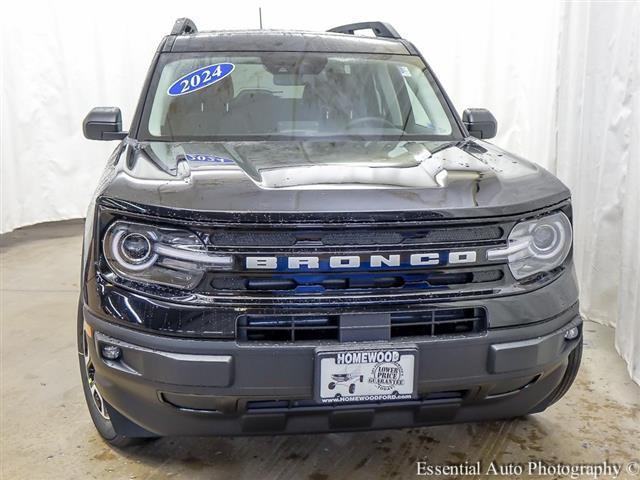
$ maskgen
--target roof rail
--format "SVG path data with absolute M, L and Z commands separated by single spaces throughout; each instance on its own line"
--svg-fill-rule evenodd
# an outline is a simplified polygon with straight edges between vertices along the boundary
M 376 37 L 390 38 L 395 39 L 400 39 L 402 38 L 396 30 L 389 24 L 385 22 L 374 21 L 370 22 L 363 22 L 339 26 L 329 29 L 328 32 L 348 34 L 354 35 L 357 30 L 367 30 L 369 29 L 373 31 Z
M 198 32 L 197 28 L 194 22 L 188 18 L 184 17 L 176 20 L 172 29 L 171 35 L 184 35 L 196 33 Z

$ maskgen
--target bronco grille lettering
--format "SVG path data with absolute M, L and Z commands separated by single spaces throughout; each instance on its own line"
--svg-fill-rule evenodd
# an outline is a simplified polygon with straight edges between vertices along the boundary
M 405 263 L 409 266 L 413 267 L 445 265 L 449 264 L 453 265 L 473 263 L 477 262 L 477 252 L 473 250 L 467 251 L 435 252 L 413 253 L 409 255 L 393 254 L 384 255 L 376 254 L 367 256 L 351 255 L 338 255 L 321 258 L 317 256 L 249 256 L 245 258 L 245 268 L 249 270 L 277 270 L 279 267 L 284 270 L 316 270 L 322 268 L 324 260 L 325 268 L 334 269 L 372 268 L 372 269 L 388 267 L 400 267 Z

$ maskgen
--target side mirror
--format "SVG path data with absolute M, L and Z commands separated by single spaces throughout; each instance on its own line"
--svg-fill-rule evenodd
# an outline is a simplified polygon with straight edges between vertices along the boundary
M 463 122 L 470 135 L 479 139 L 489 139 L 495 137 L 497 130 L 497 122 L 494 116 L 489 110 L 478 108 L 464 109 L 463 116 Z
M 97 107 L 92 109 L 83 121 L 83 133 L 86 138 L 92 140 L 119 140 L 125 138 L 129 132 L 122 131 L 122 117 L 120 109 L 116 107 Z

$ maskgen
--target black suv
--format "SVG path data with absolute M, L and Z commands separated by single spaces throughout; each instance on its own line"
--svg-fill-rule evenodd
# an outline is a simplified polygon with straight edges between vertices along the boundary
M 89 411 L 102 437 L 118 446 L 137 438 L 177 435 L 296 433 L 395 428 L 517 416 L 543 410 L 565 394 L 578 371 L 582 347 L 582 328 L 572 257 L 572 215 L 569 189 L 545 170 L 483 141 L 496 135 L 497 122 L 487 110 L 469 109 L 460 117 L 419 51 L 386 23 L 372 22 L 341 26 L 326 33 L 267 31 L 199 32 L 190 19 L 180 19 L 156 51 L 129 132 L 123 131 L 119 108 L 94 108 L 83 121 L 86 138 L 121 141 L 109 159 L 87 217 L 78 323 L 80 366 Z M 355 36 L 354 31 L 370 29 L 376 36 Z

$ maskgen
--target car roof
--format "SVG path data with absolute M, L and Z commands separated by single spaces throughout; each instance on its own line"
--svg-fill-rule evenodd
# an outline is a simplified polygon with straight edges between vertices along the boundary
M 200 32 L 184 35 L 171 35 L 166 38 L 162 51 L 178 52 L 219 51 L 231 52 L 238 51 L 270 51 L 310 52 L 362 53 L 412 55 L 403 40 L 388 38 L 361 36 L 341 33 L 270 30 L 232 30 L 225 31 Z

